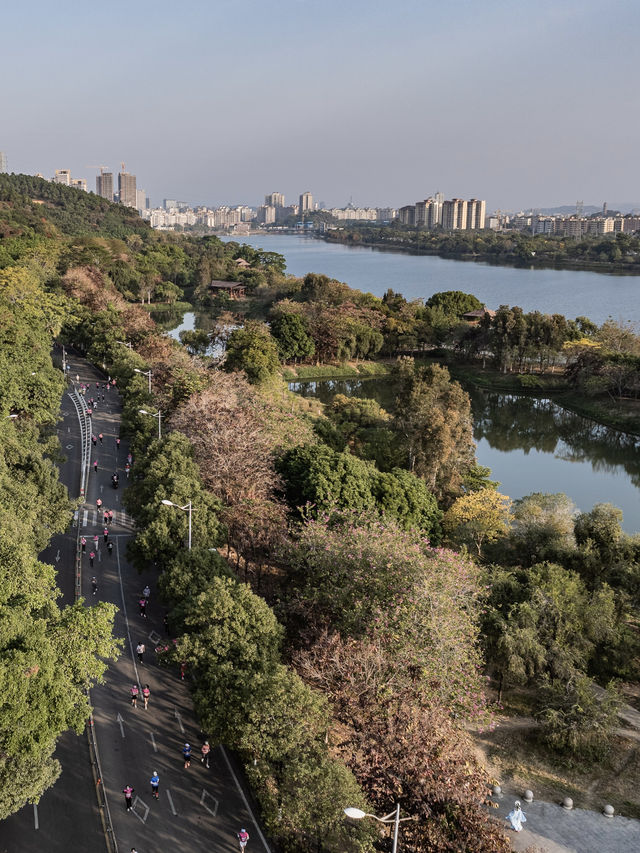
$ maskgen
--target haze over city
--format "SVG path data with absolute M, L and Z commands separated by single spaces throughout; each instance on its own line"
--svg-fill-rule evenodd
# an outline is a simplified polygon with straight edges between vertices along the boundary
M 501 0 L 440 3 L 404 0 L 391 4 L 377 0 L 312 2 L 308 0 L 187 2 L 112 2 L 107 8 L 64 1 L 54 6 L 39 0 L 3 9 L 3 29 L 8 34 L 0 61 L 5 81 L 0 148 L 6 152 L 10 171 L 51 175 L 56 168 L 68 168 L 94 186 L 97 163 L 117 171 L 122 160 L 154 200 L 172 196 L 194 203 L 258 204 L 264 194 L 278 189 L 291 199 L 307 189 L 328 204 L 399 205 L 441 188 L 451 195 L 486 198 L 488 208 L 514 209 L 569 204 L 581 198 L 587 205 L 636 198 L 627 164 L 635 159 L 640 121 L 635 105 L 635 43 L 640 22 L 640 7 L 631 0 L 612 0 L 605 9 L 593 0 L 524 4 Z

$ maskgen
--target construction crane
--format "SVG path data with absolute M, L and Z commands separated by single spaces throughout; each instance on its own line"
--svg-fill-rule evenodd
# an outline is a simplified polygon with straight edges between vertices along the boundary
M 123 162 L 121 162 L 121 173 L 125 173 L 126 169 L 125 168 L 125 163 Z
M 107 168 L 108 170 L 108 166 L 100 164 L 101 165 L 91 165 L 85 166 L 85 168 L 94 169 L 100 169 L 101 175 Z

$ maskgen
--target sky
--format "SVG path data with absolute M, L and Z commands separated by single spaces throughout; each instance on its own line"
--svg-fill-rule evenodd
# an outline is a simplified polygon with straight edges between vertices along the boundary
M 640 197 L 636 167 L 640 138 L 637 49 L 640 32 L 639 0 L 344 0 L 125 0 L 23 0 L 2 6 L 1 33 L 0 149 L 6 154 L 10 171 L 53 175 L 55 168 L 68 168 L 95 189 L 96 165 L 106 164 L 115 174 L 123 161 L 156 205 L 169 197 L 195 204 L 260 204 L 268 192 L 279 191 L 292 203 L 305 190 L 328 205 L 401 206 L 442 190 L 446 197 L 485 198 L 489 209 L 515 210 L 569 204 L 631 203 Z

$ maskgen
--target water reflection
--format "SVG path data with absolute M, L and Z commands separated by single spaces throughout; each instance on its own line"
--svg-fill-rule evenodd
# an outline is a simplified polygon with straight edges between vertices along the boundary
M 492 468 L 493 478 L 501 482 L 501 490 L 515 499 L 535 491 L 563 492 L 570 496 L 581 510 L 589 510 L 596 502 L 610 502 L 623 509 L 625 531 L 640 530 L 640 440 L 634 436 L 601 425 L 567 411 L 550 399 L 526 395 L 495 393 L 467 387 L 471 400 L 478 462 Z M 292 391 L 328 402 L 337 394 L 372 398 L 389 411 L 393 410 L 395 396 L 393 379 L 359 378 L 292 382 L 289 386 Z

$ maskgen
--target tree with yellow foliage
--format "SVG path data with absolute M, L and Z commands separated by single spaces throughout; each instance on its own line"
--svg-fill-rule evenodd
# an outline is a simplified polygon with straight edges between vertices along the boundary
M 442 523 L 445 530 L 450 539 L 457 544 L 474 545 L 479 558 L 482 553 L 482 547 L 487 542 L 493 542 L 508 532 L 511 515 L 511 499 L 492 489 L 482 489 L 464 495 L 456 500 L 445 514 Z

